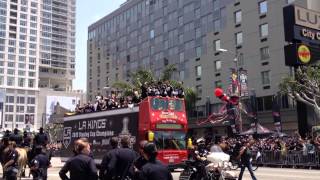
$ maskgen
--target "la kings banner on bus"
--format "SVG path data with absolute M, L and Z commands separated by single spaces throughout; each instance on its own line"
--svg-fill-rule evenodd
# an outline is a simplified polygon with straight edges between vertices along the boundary
M 136 144 L 138 132 L 138 112 L 123 114 L 115 115 L 105 116 L 94 118 L 85 118 L 77 120 L 67 120 L 64 122 L 63 139 L 63 143 L 62 156 L 67 157 L 72 156 L 73 150 L 73 144 L 76 139 L 83 138 L 87 138 L 91 144 L 91 149 L 93 154 L 95 158 L 101 158 L 107 151 L 111 149 L 109 142 L 112 137 L 119 137 L 119 140 L 122 136 L 126 135 L 130 136 L 132 144 Z M 87 116 L 85 114 L 81 116 Z M 90 116 L 90 114 L 87 115 Z

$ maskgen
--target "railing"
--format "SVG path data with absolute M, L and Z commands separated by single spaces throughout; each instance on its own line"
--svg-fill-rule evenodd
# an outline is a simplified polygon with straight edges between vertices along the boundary
M 310 168 L 315 167 L 320 167 L 320 151 L 305 153 L 302 151 L 262 151 L 261 154 L 261 160 L 257 162 L 258 165 L 267 166 L 281 166 L 298 167 Z

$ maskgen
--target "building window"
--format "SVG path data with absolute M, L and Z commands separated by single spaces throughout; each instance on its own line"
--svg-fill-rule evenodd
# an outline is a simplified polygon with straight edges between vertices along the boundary
M 237 62 L 238 66 L 243 66 L 244 64 L 244 57 L 243 53 L 239 53 L 237 57 Z
M 203 86 L 200 85 L 196 86 L 196 93 L 198 98 L 201 98 L 202 94 L 202 87 Z
M 25 104 L 25 97 L 19 96 L 17 96 L 16 101 L 17 99 L 17 104 Z
M 201 16 L 200 8 L 199 8 L 195 10 L 195 16 L 198 20 Z
M 243 41 L 243 33 L 241 32 L 239 32 L 235 34 L 236 42 L 236 46 L 242 45 Z
M 265 24 L 260 25 L 260 37 L 267 37 L 268 35 L 268 24 L 267 23 Z
M 184 42 L 184 36 L 185 35 L 181 34 L 179 36 L 179 44 L 183 44 Z
M 222 61 L 218 60 L 214 62 L 215 64 L 215 70 L 218 71 L 221 69 L 221 62 Z
M 184 62 L 184 52 L 181 52 L 179 55 L 179 62 L 182 63 Z
M 33 106 L 27 106 L 27 113 L 35 113 L 35 107 Z
M 270 71 L 265 71 L 261 72 L 262 81 L 262 85 L 270 85 Z
M 163 32 L 167 32 L 168 30 L 168 24 L 166 22 L 163 26 Z
M 183 16 L 181 16 L 178 18 L 178 22 L 179 26 L 183 26 Z
M 11 114 L 6 114 L 5 117 L 5 121 L 8 122 L 13 122 L 13 115 Z
M 150 38 L 153 39 L 155 37 L 155 33 L 153 29 L 151 30 L 150 31 Z
M 220 38 L 219 40 L 215 40 L 214 43 L 214 49 L 215 51 L 219 51 L 221 48 L 221 43 Z
M 6 103 L 14 103 L 14 96 L 6 96 Z
M 220 19 L 216 19 L 218 20 L 214 20 L 213 25 L 214 23 L 214 30 L 213 28 L 214 32 L 219 32 L 221 30 L 220 27 Z
M 215 88 L 222 88 L 222 81 L 220 80 L 216 81 L 215 82 Z
M 14 86 L 14 77 L 7 77 L 7 85 L 10 86 Z
M 24 87 L 25 81 L 25 79 L 23 78 L 18 78 L 18 86 L 20 87 Z
M 201 77 L 202 73 L 202 67 L 201 66 L 197 66 L 195 67 L 196 71 L 196 77 Z
M 195 33 L 195 38 L 197 39 L 201 37 L 201 29 L 200 28 L 196 28 Z
M 264 1 L 259 2 L 259 13 L 262 14 L 266 14 L 268 10 L 267 3 L 267 1 L 266 0 Z
M 196 48 L 196 57 L 201 57 L 202 51 L 202 50 L 201 46 L 197 47 Z
M 269 58 L 270 56 L 269 51 L 269 47 L 263 47 L 261 48 L 260 49 L 260 54 L 261 60 L 265 60 Z
M 34 79 L 29 79 L 28 87 L 30 88 L 34 88 L 34 81 L 35 83 Z
M 240 24 L 242 20 L 242 11 L 240 10 L 238 12 L 237 10 L 234 14 L 235 22 L 235 24 Z
M 290 4 L 294 2 L 296 0 L 287 0 L 287 4 Z
M 5 112 L 14 112 L 14 106 L 12 105 L 6 105 L 5 108 Z
M 183 70 L 179 72 L 179 75 L 180 81 L 183 81 L 185 77 L 185 71 Z
M 28 97 L 27 102 L 27 104 L 35 104 L 35 97 Z

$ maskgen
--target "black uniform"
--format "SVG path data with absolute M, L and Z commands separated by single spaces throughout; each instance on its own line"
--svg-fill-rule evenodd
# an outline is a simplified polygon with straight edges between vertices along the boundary
M 121 148 L 117 151 L 116 156 L 111 158 L 108 168 L 109 168 L 111 175 L 113 178 L 114 179 L 121 179 L 127 176 L 132 177 L 133 175 L 133 170 L 131 165 L 138 156 L 138 154 L 133 150 L 128 147 L 124 148 Z
M 112 178 L 111 177 L 110 171 L 108 166 L 109 166 L 110 161 L 112 158 L 116 158 L 117 151 L 120 149 L 116 148 L 113 148 L 115 149 L 112 149 L 103 157 L 100 167 L 99 175 L 100 179 L 104 180 L 108 180 Z
M 32 171 L 33 179 L 36 180 L 46 180 L 47 178 L 47 169 L 49 168 L 50 164 L 49 157 L 44 154 L 38 154 L 32 161 L 32 167 L 36 168 L 33 170 Z
M 160 162 L 161 161 L 155 160 L 157 161 L 148 161 L 142 168 L 142 170 L 137 173 L 139 175 L 137 175 L 139 180 L 173 180 L 173 178 L 170 172 L 167 167 Z
M 18 147 L 21 146 L 23 140 L 22 136 L 17 133 L 13 133 L 12 135 L 11 133 L 10 140 L 10 141 L 14 141 Z
M 94 160 L 90 157 L 86 155 L 82 154 L 79 154 L 75 156 L 68 160 L 61 170 L 60 169 L 59 175 L 62 180 L 96 180 L 98 179 L 97 170 Z M 66 174 L 69 170 L 70 172 L 70 178 L 67 177 Z
M 35 145 L 37 145 L 46 146 L 48 142 L 48 138 L 46 134 L 44 133 L 38 133 L 35 137 L 34 139 L 35 143 L 34 141 Z
M 31 143 L 31 139 L 28 135 L 23 137 L 23 141 L 22 146 L 25 147 L 30 147 Z
M 18 152 L 15 150 L 9 150 L 8 154 L 7 155 L 7 159 L 5 160 L 5 164 L 6 163 L 12 160 L 14 161 L 14 163 L 7 167 L 6 171 L 4 172 L 5 178 L 7 180 L 15 180 L 17 179 L 18 167 Z

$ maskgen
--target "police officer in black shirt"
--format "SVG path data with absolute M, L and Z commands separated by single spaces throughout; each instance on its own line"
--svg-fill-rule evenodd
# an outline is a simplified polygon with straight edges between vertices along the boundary
M 134 167 L 138 169 L 139 170 L 141 170 L 143 166 L 147 163 L 147 161 L 144 156 L 143 154 L 143 150 L 144 146 L 149 142 L 145 140 L 142 140 L 139 144 L 139 156 L 134 162 Z
M 19 156 L 17 151 L 15 150 L 16 146 L 15 142 L 10 140 L 8 148 L 9 146 L 9 149 L 7 153 L 6 151 L 6 156 L 5 165 L 3 166 L 4 172 L 4 174 L 5 180 L 15 180 L 17 179 L 18 167 L 18 156 Z
M 46 146 L 48 142 L 48 138 L 46 134 L 45 135 L 44 130 L 42 127 L 39 129 L 39 133 L 35 136 L 34 140 L 34 144 L 37 146 L 40 145 L 46 147 Z
M 109 163 L 108 168 L 110 171 L 113 180 L 122 180 L 128 177 L 132 178 L 133 174 L 132 164 L 134 161 L 138 156 L 138 155 L 135 151 L 130 148 L 130 137 L 128 136 L 123 136 L 121 139 L 121 145 L 122 147 L 118 150 L 117 151 L 116 156 L 112 157 Z
M 26 147 L 30 148 L 31 142 L 31 138 L 28 134 L 26 130 L 25 132 L 24 130 L 23 137 L 22 147 Z
M 20 147 L 22 143 L 23 139 L 21 135 L 20 136 L 19 131 L 16 127 L 14 130 L 14 132 L 15 133 L 11 134 L 10 139 L 10 141 L 14 141 L 18 147 Z
M 111 175 L 109 170 L 108 167 L 110 160 L 115 157 L 117 152 L 119 148 L 118 147 L 118 138 L 116 137 L 112 137 L 110 141 L 110 146 L 111 144 L 112 149 L 106 153 L 106 154 L 103 158 L 100 166 L 99 177 L 102 180 L 107 180 L 111 179 Z
M 37 146 L 35 149 L 36 156 L 35 157 L 32 161 L 31 164 L 31 172 L 33 176 L 33 180 L 47 180 L 47 170 L 50 166 L 51 165 L 50 161 L 48 157 L 43 151 L 43 147 L 41 146 Z
M 77 144 L 76 149 L 77 155 L 69 159 L 65 164 L 61 170 L 60 169 L 59 175 L 62 180 L 96 180 L 98 179 L 97 170 L 94 160 L 89 155 L 91 150 L 90 149 L 90 145 L 88 141 L 89 140 L 85 140 L 81 139 L 77 140 Z M 66 175 L 68 171 L 69 173 L 70 171 L 70 178 Z
M 141 170 L 135 169 L 135 171 L 139 180 L 173 180 L 173 178 L 170 172 L 166 166 L 156 159 L 157 153 L 157 149 L 154 143 L 148 143 L 144 146 L 143 153 L 146 160 L 147 158 L 147 163 L 143 166 Z

